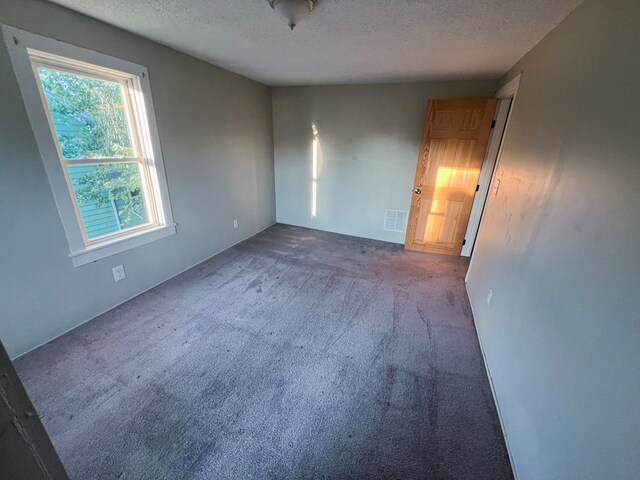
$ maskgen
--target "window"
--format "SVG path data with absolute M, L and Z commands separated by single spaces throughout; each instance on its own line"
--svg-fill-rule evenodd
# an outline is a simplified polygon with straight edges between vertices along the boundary
M 96 73 L 92 65 L 70 66 L 63 60 L 52 58 L 39 52 L 29 52 L 29 56 L 39 84 L 39 89 L 59 155 L 71 189 L 86 245 L 118 233 L 158 224 L 154 209 L 153 189 L 147 186 L 150 174 L 147 170 L 142 137 L 137 127 L 132 98 L 134 78 L 117 78 L 115 73 Z
M 70 254 L 75 265 L 79 266 L 160 238 L 175 233 L 169 202 L 147 73 L 145 67 L 8 27 L 2 26 L 15 70 L 70 246 Z

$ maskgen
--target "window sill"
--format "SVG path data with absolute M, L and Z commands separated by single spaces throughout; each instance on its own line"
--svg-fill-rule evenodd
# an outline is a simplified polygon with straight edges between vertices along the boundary
M 117 239 L 99 244 L 78 252 L 73 252 L 69 255 L 72 259 L 74 267 L 79 267 L 122 252 L 175 234 L 177 225 L 173 224 L 159 227 L 141 232 L 134 232 L 131 236 L 121 237 Z

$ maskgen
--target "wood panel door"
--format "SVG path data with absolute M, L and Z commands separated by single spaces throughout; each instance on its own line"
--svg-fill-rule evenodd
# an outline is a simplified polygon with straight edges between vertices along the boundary
M 474 100 L 431 100 L 428 104 L 422 144 L 419 155 L 410 214 L 405 244 L 405 248 L 409 250 L 455 255 L 460 255 L 482 166 L 490 136 L 497 103 L 495 99 Z

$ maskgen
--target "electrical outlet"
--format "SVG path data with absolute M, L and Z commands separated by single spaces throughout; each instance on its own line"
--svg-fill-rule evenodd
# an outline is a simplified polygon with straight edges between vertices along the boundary
M 492 290 L 490 288 L 487 298 L 487 305 L 491 305 L 492 298 L 493 294 Z
M 238 227 L 238 221 L 236 218 L 233 223 L 235 229 L 239 228 Z
M 118 282 L 125 279 L 126 278 L 126 274 L 123 265 L 118 265 L 112 269 L 112 271 L 114 278 L 115 282 Z

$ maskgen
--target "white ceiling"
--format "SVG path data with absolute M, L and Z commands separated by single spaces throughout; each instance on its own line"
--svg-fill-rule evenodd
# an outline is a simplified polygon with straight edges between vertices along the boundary
M 57 3 L 272 86 L 292 85 L 362 83 L 444 79 L 495 78 L 502 75 L 574 9 L 583 0 L 319 0 L 313 15 L 291 32 L 285 20 L 272 11 L 266 0 L 51 0 Z

